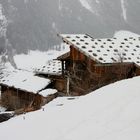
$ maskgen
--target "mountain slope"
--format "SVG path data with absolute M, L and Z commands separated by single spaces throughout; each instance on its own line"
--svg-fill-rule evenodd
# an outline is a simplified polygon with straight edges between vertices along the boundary
M 140 4 L 139 0 L 117 0 L 119 1 L 113 0 L 66 0 L 68 1 L 62 0 L 55 0 L 51 1 L 47 0 L 1 0 L 0 2 L 3 6 L 4 12 L 9 21 L 9 27 L 8 25 L 7 35 L 9 40 L 13 47 L 19 52 L 26 51 L 29 49 L 39 49 L 43 50 L 51 47 L 54 45 L 60 43 L 56 35 L 58 33 L 88 33 L 95 37 L 111 37 L 115 31 L 123 29 L 132 31 L 140 34 L 140 30 L 139 25 L 140 23 L 138 14 L 140 10 L 139 8 Z
M 102 88 L 93 92 L 88 95 L 80 97 L 72 98 L 68 98 L 64 97 L 58 98 L 42 108 L 45 108 L 35 112 L 22 115 L 14 118 L 8 121 L 3 123 L 0 125 L 1 139 L 12 140 L 10 139 L 19 140 L 39 140 L 37 139 L 46 140 L 46 139 L 53 140 L 71 140 L 75 139 L 86 140 L 84 139 L 93 140 L 93 139 L 100 140 L 123 140 L 125 139 L 130 140 L 134 139 L 139 140 L 140 136 L 139 130 L 140 128 L 140 113 L 139 109 L 140 103 L 140 96 L 139 92 L 140 88 L 139 86 L 140 80 L 140 76 L 135 78 L 121 81 Z

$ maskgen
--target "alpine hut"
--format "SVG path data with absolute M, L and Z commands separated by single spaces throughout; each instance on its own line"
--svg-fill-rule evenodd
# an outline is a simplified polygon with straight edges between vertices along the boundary
M 133 77 L 134 76 L 140 75 L 140 37 L 128 37 L 124 38 L 122 37 L 118 38 L 96 39 L 86 34 L 59 34 L 59 38 L 60 36 L 64 42 L 69 45 L 71 51 L 57 58 L 64 64 L 62 69 L 65 76 L 69 77 L 69 87 L 70 91 L 69 91 L 71 95 L 80 95 L 85 94 L 96 89 L 100 87 L 119 80 Z
M 15 70 L 10 73 L 4 76 L 4 78 L 2 78 L 0 82 L 1 90 L 1 99 L 2 105 L 8 109 L 9 110 L 28 109 L 34 110 L 38 109 L 43 105 L 51 100 L 56 97 L 56 95 L 57 91 L 52 89 L 50 90 L 48 89 L 46 90 L 47 87 L 51 82 L 52 81 L 46 78 L 39 77 L 30 72 L 25 71 L 21 70 Z

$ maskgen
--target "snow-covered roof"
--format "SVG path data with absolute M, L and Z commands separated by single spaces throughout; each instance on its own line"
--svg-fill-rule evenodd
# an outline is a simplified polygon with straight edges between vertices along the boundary
M 70 51 L 66 53 L 61 55 L 62 56 L 57 57 L 58 60 L 64 60 L 68 59 L 70 55 Z
M 47 63 L 47 64 L 40 68 L 36 69 L 35 70 L 36 73 L 38 74 L 42 74 L 57 75 L 61 75 L 62 73 L 62 66 L 61 61 L 57 60 L 52 60 Z
M 86 34 L 60 34 L 60 37 L 62 37 L 63 41 L 74 47 L 82 53 L 94 60 L 100 63 L 112 63 L 119 62 L 121 58 L 122 60 L 123 58 L 123 62 L 133 62 L 140 66 L 140 37 L 133 36 L 131 37 L 110 38 L 102 39 L 95 39 L 90 36 Z
M 42 90 L 42 91 L 38 93 L 44 97 L 46 97 L 50 95 L 54 94 L 58 91 L 55 89 L 44 89 L 46 90 Z
M 33 73 L 29 72 L 20 70 L 16 70 L 10 73 L 5 77 L 0 80 L 0 84 L 6 85 L 10 87 L 12 87 L 22 90 L 29 92 L 37 93 L 41 90 L 45 88 L 51 81 L 48 79 L 36 76 Z

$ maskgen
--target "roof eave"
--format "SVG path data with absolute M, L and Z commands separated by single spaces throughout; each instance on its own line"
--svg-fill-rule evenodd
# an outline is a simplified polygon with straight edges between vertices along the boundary
M 90 58 L 94 61 L 98 63 L 103 63 L 94 58 L 89 55 L 88 55 L 83 51 L 77 47 L 72 43 L 69 41 L 64 37 L 60 34 L 58 36 L 62 38 L 63 42 L 70 45 L 71 46 L 72 46 L 79 51 L 85 55 Z M 88 36 L 90 37 L 89 34 Z M 85 35 L 87 35 L 86 33 Z

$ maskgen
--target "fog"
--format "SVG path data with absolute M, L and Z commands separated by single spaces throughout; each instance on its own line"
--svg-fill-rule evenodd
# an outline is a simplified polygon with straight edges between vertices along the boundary
M 54 45 L 61 43 L 57 36 L 57 33 L 86 33 L 91 35 L 96 38 L 112 37 L 115 31 L 122 30 L 128 30 L 140 34 L 140 27 L 139 29 L 140 21 L 140 17 L 139 15 L 140 11 L 139 7 L 140 7 L 140 0 L 85 0 L 81 3 L 82 0 L 0 0 L 0 4 L 2 4 L 3 9 L 3 13 L 8 21 L 8 25 L 6 28 L 6 38 L 2 37 L 0 40 L 0 48 L 9 47 L 13 50 L 17 53 L 26 52 L 29 50 L 36 50 L 34 49 L 45 50 L 52 49 Z M 7 39 L 10 45 L 8 46 L 5 40 Z M 88 2 L 84 6 L 84 1 Z

